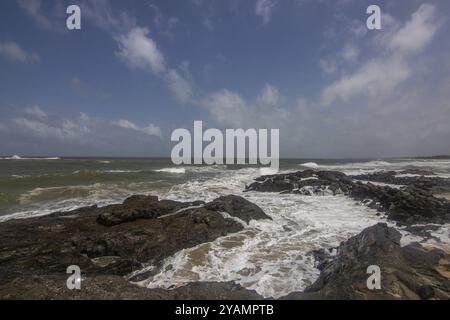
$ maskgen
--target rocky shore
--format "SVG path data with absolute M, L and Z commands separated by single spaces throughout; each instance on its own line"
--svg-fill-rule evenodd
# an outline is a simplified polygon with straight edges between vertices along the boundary
M 240 197 L 232 196 L 221 197 L 208 204 L 200 201 L 185 203 L 160 199 L 152 196 L 133 196 L 122 204 L 98 208 L 94 206 L 63 213 L 57 213 L 47 216 L 22 220 L 12 220 L 0 224 L 0 299 L 201 299 L 248 299 L 261 298 L 257 294 L 230 283 L 203 283 L 193 284 L 174 290 L 152 290 L 141 288 L 130 283 L 145 275 L 134 273 L 149 264 L 158 266 L 163 259 L 183 249 L 214 240 L 219 237 L 242 230 L 245 223 L 253 219 L 271 219 L 260 208 Z M 78 265 L 85 277 L 82 282 L 83 290 L 69 291 L 66 286 L 67 275 L 66 270 L 69 265 Z
M 246 191 L 273 192 L 290 193 L 306 195 L 336 195 L 341 194 L 346 195 L 372 208 L 376 209 L 381 213 L 386 214 L 388 219 L 407 225 L 420 223 L 441 224 L 450 222 L 450 203 L 447 199 L 439 197 L 434 191 L 450 190 L 450 179 L 436 178 L 429 178 L 424 176 L 396 178 L 396 172 L 387 172 L 358 176 L 348 176 L 343 173 L 334 171 L 321 171 L 308 170 L 287 174 L 281 174 L 258 177 L 255 182 L 246 187 Z M 381 182 L 391 184 L 391 186 L 377 185 Z
M 282 299 L 450 299 L 450 250 L 441 250 L 415 243 L 402 247 L 400 243 L 401 235 L 399 231 L 381 223 L 363 231 L 358 235 L 341 244 L 338 248 L 336 256 L 331 256 L 329 250 L 314 252 L 321 273 L 317 281 L 303 292 L 290 294 Z M 428 231 L 435 229 L 439 225 L 450 222 L 450 203 L 447 199 L 439 197 L 439 193 L 450 190 L 450 179 L 433 177 L 434 173 L 429 171 L 410 170 L 399 173 L 391 171 L 355 176 L 348 176 L 340 172 L 307 170 L 288 174 L 269 175 L 256 178 L 255 182 L 246 187 L 246 191 L 275 192 L 308 195 L 345 195 L 386 215 L 386 218 L 406 227 L 409 232 L 427 237 Z M 381 290 L 368 290 L 366 282 L 368 277 L 367 266 L 376 265 L 382 269 Z M 375 183 L 392 185 L 379 185 Z
M 352 299 L 375 300 L 411 299 L 415 300 L 422 299 L 450 299 L 450 257 L 449 252 L 431 248 L 424 247 L 416 243 L 401 248 L 400 244 L 401 234 L 396 230 L 381 223 L 366 229 L 358 235 L 341 244 L 337 250 L 336 256 L 330 257 L 322 254 L 320 267 L 321 273 L 317 281 L 303 292 L 290 294 L 282 299 Z M 367 286 L 368 273 L 367 268 L 373 265 L 379 266 L 381 273 L 381 289 L 369 290 Z
M 261 208 L 241 197 L 228 195 L 207 203 L 202 201 L 184 202 L 161 200 L 154 196 L 132 196 L 120 204 L 100 208 L 96 206 L 88 207 L 69 212 L 57 212 L 47 216 L 22 220 L 10 220 L 0 224 L 0 299 L 245 299 L 263 299 L 257 293 L 232 283 L 194 283 L 170 290 L 142 288 L 132 283 L 148 278 L 161 265 L 163 260 L 181 250 L 214 240 L 220 237 L 243 230 L 251 220 L 271 219 Z M 402 247 L 400 243 L 401 233 L 385 224 L 378 224 L 363 231 L 358 235 L 342 243 L 332 255 L 329 248 L 310 253 L 315 256 L 320 273 L 319 279 L 303 292 L 289 294 L 283 299 L 450 299 L 450 252 L 415 243 Z M 437 188 L 446 189 L 449 180 L 433 177 L 431 172 L 415 172 L 416 176 L 399 176 L 390 172 L 363 176 L 348 176 L 340 172 L 307 170 L 299 172 L 258 177 L 255 182 L 246 187 L 246 191 L 289 193 L 307 195 L 345 195 L 363 204 L 376 209 L 388 219 L 423 234 L 431 227 L 450 222 L 450 203 L 434 194 Z M 68 290 L 66 284 L 68 276 L 66 269 L 71 265 L 79 265 L 83 274 L 82 290 Z M 367 267 L 371 265 L 378 265 L 382 271 L 381 290 L 368 290 L 366 282 L 368 277 Z M 375 184 L 380 182 L 398 187 Z

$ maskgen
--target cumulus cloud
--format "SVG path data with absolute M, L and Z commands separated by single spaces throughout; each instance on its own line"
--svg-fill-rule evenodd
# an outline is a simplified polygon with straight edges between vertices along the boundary
M 0 142 L 0 147 L 3 151 L 13 154 L 21 154 L 33 152 L 38 155 L 47 154 L 54 154 L 54 150 L 58 150 L 64 154 L 75 155 L 96 155 L 100 154 L 121 156 L 126 155 L 151 155 L 157 145 L 157 151 L 163 150 L 162 141 L 162 132 L 160 128 L 152 123 L 142 126 L 125 119 L 117 120 L 110 120 L 91 117 L 85 113 L 70 117 L 47 113 L 40 106 L 33 106 L 8 114 L 3 110 L 1 115 L 0 126 L 3 138 Z M 126 148 L 117 148 L 120 146 L 126 146 Z
M 166 80 L 168 84 L 170 89 L 177 100 L 182 103 L 185 103 L 189 102 L 193 95 L 193 91 L 191 83 L 178 72 L 173 69 L 169 69 L 166 75 Z
M 235 127 L 239 127 L 246 121 L 246 117 L 248 113 L 248 108 L 246 103 L 240 95 L 228 90 L 224 89 L 220 91 L 212 93 L 202 101 L 201 105 L 206 108 L 213 120 L 217 123 L 221 125 Z
M 201 106 L 205 108 L 214 122 L 220 126 L 225 127 L 233 127 L 237 128 L 241 127 L 256 128 L 279 128 L 284 121 L 288 119 L 288 114 L 281 104 L 283 100 L 277 88 L 267 83 L 263 88 L 258 96 L 250 100 L 244 98 L 238 93 L 225 89 L 210 94 L 201 102 Z
M 369 98 L 383 97 L 390 94 L 396 90 L 398 86 L 406 80 L 413 74 L 412 69 L 408 60 L 412 54 L 417 53 L 425 49 L 425 48 L 439 28 L 440 24 L 436 18 L 435 13 L 435 8 L 431 5 L 427 4 L 423 4 L 404 25 L 399 27 L 397 23 L 392 23 L 393 27 L 380 37 L 375 39 L 378 56 L 367 61 L 358 69 L 354 72 L 345 74 L 334 82 L 323 89 L 322 94 L 322 104 L 327 106 L 335 103 L 348 102 L 353 98 L 364 95 Z M 351 58 L 355 55 L 351 51 L 343 56 Z
M 403 54 L 411 53 L 415 53 L 424 49 L 431 40 L 441 24 L 436 18 L 436 10 L 434 6 L 426 3 L 419 7 L 419 8 L 412 16 L 412 17 L 404 26 L 392 33 L 387 35 L 384 39 L 385 43 L 392 51 Z
M 266 84 L 262 91 L 262 92 L 259 98 L 259 102 L 263 105 L 269 106 L 270 107 L 274 107 L 279 106 L 281 102 L 280 99 L 280 95 L 279 90 L 275 87 L 269 84 Z
M 56 139 L 69 142 L 79 139 L 89 134 L 90 130 L 86 125 L 79 121 L 64 118 L 59 121 L 51 120 L 53 121 L 46 121 L 43 119 L 25 117 L 13 118 L 11 124 L 19 128 L 24 133 L 37 138 L 50 139 Z
M 162 134 L 161 129 L 153 124 L 149 124 L 148 126 L 144 126 L 142 127 L 137 125 L 129 120 L 122 119 L 114 123 L 116 124 L 116 125 L 124 129 L 134 130 L 135 131 L 143 133 L 150 136 L 154 136 L 162 138 Z
M 36 63 L 40 60 L 39 56 L 35 53 L 28 53 L 16 43 L 9 41 L 4 42 L 0 42 L 0 55 L 12 61 L 24 63 Z
M 176 70 L 172 68 L 167 68 L 164 56 L 157 47 L 155 41 L 149 37 L 149 30 L 146 28 L 141 28 L 137 27 L 132 29 L 128 34 L 118 36 L 117 41 L 120 48 L 116 54 L 126 63 L 132 67 L 151 71 L 161 77 L 167 84 L 169 89 L 177 101 L 184 103 L 189 102 L 193 94 L 191 81 L 185 76 L 189 74 L 184 70 L 184 76 Z
M 342 52 L 342 57 L 345 61 L 350 62 L 355 62 L 357 59 L 359 55 L 359 50 L 356 46 L 349 44 L 345 46 Z
M 79 3 L 82 8 L 83 18 L 93 25 L 109 34 L 116 41 L 118 48 L 115 53 L 118 58 L 132 68 L 137 69 L 147 70 L 158 76 L 161 80 L 165 82 L 176 100 L 182 103 L 188 103 L 193 93 L 191 79 L 182 74 L 174 68 L 170 68 L 166 63 L 164 55 L 158 47 L 157 43 L 150 35 L 150 29 L 137 26 L 136 20 L 125 11 L 114 8 L 109 0 L 83 0 Z M 65 24 L 54 18 L 65 18 L 65 9 L 60 2 L 44 8 L 44 2 L 40 0 L 17 0 L 18 5 L 41 27 L 48 29 L 57 30 L 56 26 L 65 26 Z M 0 55 L 14 61 L 25 63 L 34 63 L 39 61 L 39 56 L 34 53 L 28 53 L 17 44 L 13 42 L 0 42 Z M 155 26 L 163 33 L 168 35 L 179 22 L 178 18 L 174 17 L 165 18 L 157 6 L 150 4 L 150 8 L 156 13 L 153 20 Z M 73 78 L 70 83 L 73 89 L 80 89 L 82 85 L 81 79 Z M 54 13 L 62 13 L 62 17 Z M 58 21 L 58 25 L 53 22 Z
M 272 17 L 272 13 L 274 9 L 277 4 L 277 0 L 257 0 L 255 10 L 256 15 L 260 16 L 263 20 L 264 25 L 265 24 L 269 23 Z
M 148 28 L 140 28 L 138 27 L 133 29 L 125 35 L 120 35 L 117 39 L 119 49 L 116 54 L 126 63 L 133 67 L 140 68 L 149 68 L 156 73 L 160 73 L 166 70 L 164 57 L 157 47 L 156 43 L 148 36 L 149 32 Z
M 354 38 L 342 37 L 346 40 L 340 49 L 335 47 L 336 59 L 323 60 L 323 67 L 332 81 L 319 88 L 319 98 L 290 97 L 282 94 L 282 90 L 270 84 L 264 86 L 254 98 L 245 97 L 244 93 L 223 89 L 212 93 L 202 101 L 202 105 L 208 112 L 213 123 L 218 127 L 265 128 L 280 128 L 280 152 L 287 157 L 331 157 L 340 158 L 349 156 L 365 158 L 375 157 L 438 154 L 450 149 L 450 128 L 447 124 L 450 120 L 450 99 L 448 74 L 437 75 L 435 71 L 449 61 L 436 60 L 436 52 L 429 52 L 428 47 L 440 29 L 441 21 L 437 10 L 429 5 L 422 5 L 403 23 L 390 15 L 384 26 L 386 32 L 371 35 L 364 39 L 354 33 Z M 399 41 L 399 33 L 415 44 L 404 44 Z M 354 26 L 349 23 L 350 33 Z M 323 107 L 332 105 L 337 108 Z
M 392 58 L 387 60 L 377 59 L 370 61 L 365 64 L 358 70 L 352 74 L 344 76 L 337 81 L 325 88 L 322 93 L 322 104 L 328 106 L 338 101 L 346 103 L 355 97 L 359 97 L 363 95 L 371 99 L 386 95 L 394 91 L 396 87 L 410 76 L 411 72 L 410 68 L 399 58 Z
M 47 113 L 41 109 L 38 105 L 36 105 L 34 106 L 25 108 L 25 113 L 26 113 L 37 118 L 43 118 L 47 117 Z

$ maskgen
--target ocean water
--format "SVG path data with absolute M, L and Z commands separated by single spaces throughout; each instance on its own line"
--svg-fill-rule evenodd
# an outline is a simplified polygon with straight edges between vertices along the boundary
M 243 192 L 245 185 L 260 175 L 270 173 L 271 169 L 254 166 L 172 166 L 170 159 L 160 159 L 130 158 L 126 159 L 90 158 L 31 158 L 5 157 L 0 159 L 0 222 L 12 219 L 22 219 L 32 216 L 44 215 L 59 210 L 63 211 L 94 204 L 103 205 L 121 202 L 131 194 L 153 194 L 162 198 L 185 201 L 198 200 L 210 201 L 222 195 L 235 194 L 257 203 L 274 221 L 251 221 L 242 231 L 193 248 L 181 251 L 165 260 L 163 266 L 151 277 L 137 284 L 151 288 L 172 288 L 194 281 L 233 281 L 256 291 L 265 297 L 277 298 L 294 291 L 301 291 L 319 276 L 311 251 L 323 248 L 332 248 L 368 227 L 384 220 L 375 211 L 343 196 L 319 196 L 283 195 L 272 193 Z M 307 169 L 336 170 L 349 174 L 369 173 L 379 170 L 393 170 L 400 171 L 410 168 L 431 169 L 440 176 L 450 178 L 450 160 L 389 159 L 377 160 L 311 160 L 292 159 L 280 161 L 280 173 Z M 449 225 L 434 232 L 436 239 L 428 241 L 437 246 L 449 246 Z M 405 244 L 420 239 L 403 231 Z

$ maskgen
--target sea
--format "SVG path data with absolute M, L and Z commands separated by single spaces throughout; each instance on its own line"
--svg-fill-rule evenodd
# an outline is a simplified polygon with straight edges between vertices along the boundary
M 387 221 L 375 211 L 342 195 L 335 196 L 329 195 L 306 196 L 290 194 L 242 192 L 257 176 L 275 173 L 271 168 L 237 165 L 190 166 L 174 166 L 169 158 L 49 158 L 6 156 L 0 158 L 0 223 L 13 219 L 25 219 L 49 214 L 56 211 L 66 211 L 95 204 L 102 206 L 118 203 L 135 194 L 157 195 L 162 199 L 185 201 L 199 200 L 210 201 L 220 196 L 232 194 L 241 196 L 261 207 L 273 220 L 252 221 L 248 224 L 241 221 L 245 228 L 240 232 L 178 252 L 165 260 L 162 266 L 147 265 L 142 271 L 153 270 L 152 276 L 136 284 L 149 288 L 174 288 L 196 281 L 232 281 L 257 292 L 267 298 L 278 298 L 293 292 L 303 290 L 317 279 L 319 272 L 312 251 L 320 249 L 329 249 L 332 255 L 340 243 L 359 233 L 365 228 L 383 221 L 399 229 L 403 235 L 402 244 L 420 241 L 433 246 L 448 248 L 450 244 L 450 225 L 445 225 L 433 232 L 433 238 L 426 241 Z M 345 159 L 335 160 L 313 159 L 281 159 L 279 173 L 309 169 L 322 170 L 336 170 L 351 175 L 369 173 L 383 170 L 430 169 L 438 176 L 450 178 L 450 160 L 442 159 Z

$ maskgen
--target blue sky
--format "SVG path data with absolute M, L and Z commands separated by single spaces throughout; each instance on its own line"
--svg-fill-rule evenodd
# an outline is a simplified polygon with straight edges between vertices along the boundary
M 448 39 L 450 4 L 447 0 L 424 1 L 408 0 L 384 1 L 343 0 L 332 1 L 294 0 L 176 0 L 162 1 L 140 0 L 125 1 L 113 0 L 70 1 L 60 0 L 2 0 L 0 6 L 0 154 L 80 156 L 170 156 L 170 133 L 177 128 L 192 128 L 194 120 L 203 120 L 207 127 L 228 128 L 280 128 L 280 153 L 284 157 L 375 157 L 450 154 L 450 43 Z M 82 31 L 68 31 L 65 26 L 67 5 L 75 3 L 81 7 Z M 366 29 L 366 8 L 371 4 L 380 5 L 382 13 L 382 30 Z

